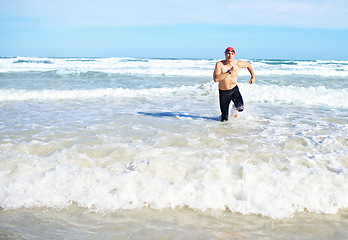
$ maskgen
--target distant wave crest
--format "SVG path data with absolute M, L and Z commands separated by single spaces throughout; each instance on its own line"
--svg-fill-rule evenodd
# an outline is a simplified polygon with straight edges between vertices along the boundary
M 155 59 L 119 58 L 45 58 L 23 57 L 15 58 L 0 58 L 0 73 L 9 72 L 35 71 L 36 72 L 55 71 L 59 74 L 77 74 L 89 72 L 100 72 L 107 73 L 128 74 L 155 75 L 180 76 L 207 76 L 211 77 L 215 64 L 219 60 L 207 59 Z M 284 60 L 247 60 L 251 62 L 258 76 L 265 75 L 292 75 L 296 74 L 305 75 L 323 76 L 344 77 L 348 76 L 348 61 L 306 61 Z M 248 71 L 240 71 L 240 75 L 249 75 Z

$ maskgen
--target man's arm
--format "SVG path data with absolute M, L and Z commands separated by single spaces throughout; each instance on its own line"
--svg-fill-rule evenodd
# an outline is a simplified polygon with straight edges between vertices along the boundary
M 241 65 L 242 68 L 247 68 L 250 74 L 251 74 L 251 78 L 249 82 L 251 84 L 255 82 L 255 76 L 254 71 L 250 63 L 245 61 L 243 61 Z
M 222 64 L 221 62 L 217 62 L 217 64 L 216 64 L 213 76 L 214 78 L 214 82 L 219 82 L 224 80 L 229 74 L 228 72 L 224 73 L 222 73 Z

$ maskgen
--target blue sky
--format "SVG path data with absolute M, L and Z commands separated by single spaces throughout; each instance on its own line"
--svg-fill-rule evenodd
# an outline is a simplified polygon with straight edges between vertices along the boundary
M 234 47 L 237 52 L 237 58 L 258 59 L 303 59 L 348 60 L 348 1 L 344 0 L 245 0 L 241 1 L 227 0 L 176 0 L 172 1 L 156 0 L 129 0 L 125 1 L 105 0 L 0 0 L 0 56 L 74 57 L 134 57 L 165 58 L 217 58 L 224 57 L 223 52 L 228 45 Z

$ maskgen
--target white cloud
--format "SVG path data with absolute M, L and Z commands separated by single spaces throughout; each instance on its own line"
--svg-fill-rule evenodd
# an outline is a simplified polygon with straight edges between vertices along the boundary
M 225 0 L 191 0 L 176 0 L 172 1 L 156 0 L 129 0 L 125 1 L 101 0 L 33 0 L 29 1 L 23 0 L 16 0 L 10 1 L 0 0 L 0 14 L 2 19 L 20 17 L 24 19 L 30 19 L 37 24 L 51 28 L 74 28 L 128 26 L 142 26 L 168 24 L 194 24 L 198 23 L 207 24 L 247 25 L 319 28 L 348 29 L 348 2 L 344 0 L 323 0 L 319 1 L 311 0 L 259 0 L 245 0 L 241 1 Z

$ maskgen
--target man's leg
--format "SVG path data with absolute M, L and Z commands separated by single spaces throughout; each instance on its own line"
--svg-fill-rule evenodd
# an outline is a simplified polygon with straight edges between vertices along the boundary
M 221 122 L 226 121 L 228 120 L 228 116 L 229 106 L 231 99 L 231 90 L 219 90 L 220 107 L 221 113 Z
M 237 111 L 235 111 L 234 115 L 235 119 L 238 115 L 238 112 L 242 112 L 244 109 L 244 104 L 243 99 L 239 90 L 238 86 L 236 86 L 232 89 L 234 90 L 233 93 L 232 100 L 234 104 L 234 106 Z

